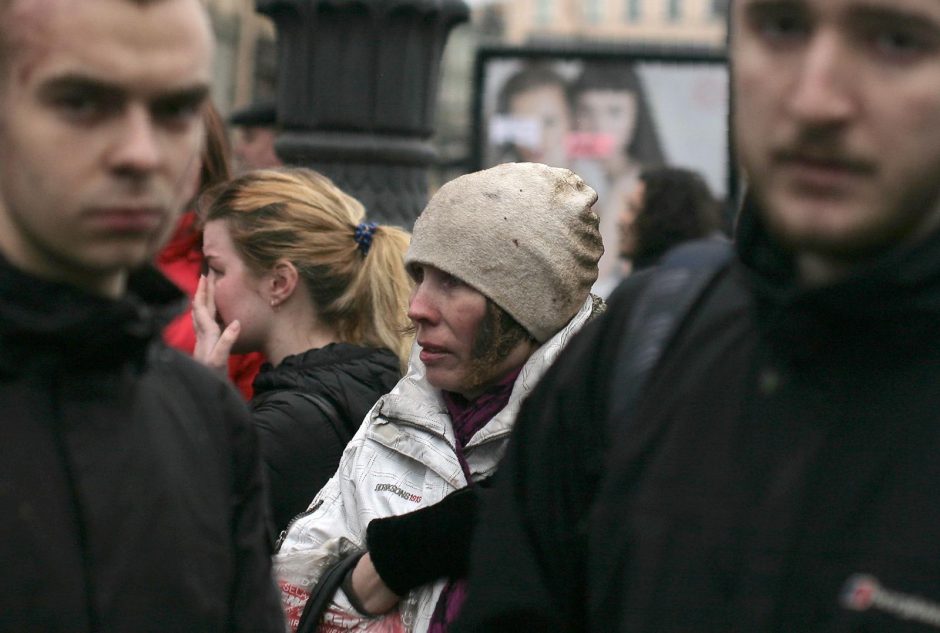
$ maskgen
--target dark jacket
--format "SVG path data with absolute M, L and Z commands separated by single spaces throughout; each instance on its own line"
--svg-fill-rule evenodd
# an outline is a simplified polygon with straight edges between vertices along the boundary
M 166 632 L 283 631 L 278 600 L 270 575 L 263 489 L 256 443 L 246 408 L 232 388 L 188 358 L 161 343 L 160 330 L 182 305 L 182 294 L 150 268 L 132 276 L 128 297 L 115 302 L 28 276 L 0 260 L 0 566 L 0 632 Z
M 361 424 L 366 414 L 379 397 L 390 391 L 401 377 L 398 357 L 390 350 L 364 347 L 343 343 L 336 343 L 285 358 L 276 368 L 266 364 L 253 383 L 255 395 L 251 403 L 253 417 L 258 433 L 269 486 L 273 520 L 278 531 L 283 530 L 292 518 L 305 510 L 316 494 L 336 471 L 343 450 Z M 324 398 L 329 404 L 324 408 L 301 394 L 311 394 Z
M 737 261 L 707 292 L 650 378 L 629 429 L 618 429 L 614 439 L 603 434 L 614 355 L 636 299 L 651 275 L 639 275 L 617 290 L 603 319 L 577 338 L 535 391 L 523 411 L 475 546 L 468 602 L 460 631 L 803 632 L 928 631 L 940 621 L 940 396 L 940 234 L 912 248 L 894 251 L 836 284 L 807 291 L 797 286 L 791 259 L 770 240 L 752 211 L 742 216 Z

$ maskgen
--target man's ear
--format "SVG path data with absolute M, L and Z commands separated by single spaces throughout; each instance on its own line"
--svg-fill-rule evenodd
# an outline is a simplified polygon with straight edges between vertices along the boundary
M 295 291 L 300 280 L 299 273 L 294 264 L 284 258 L 276 262 L 269 279 L 270 288 L 271 306 L 276 308 L 287 300 Z

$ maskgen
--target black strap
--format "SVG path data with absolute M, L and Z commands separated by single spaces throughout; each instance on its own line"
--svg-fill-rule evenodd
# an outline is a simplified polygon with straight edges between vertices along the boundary
M 296 633 L 315 633 L 320 620 L 331 603 L 336 592 L 341 586 L 348 572 L 354 568 L 364 552 L 355 552 L 336 562 L 323 573 L 310 595 L 301 615 Z
M 324 416 L 329 422 L 337 436 L 344 444 L 348 442 L 354 434 L 356 429 L 349 429 L 349 426 L 334 404 L 327 398 L 319 394 L 297 391 L 291 393 L 310 402 L 320 409 Z
M 691 309 L 709 284 L 730 262 L 732 251 L 730 242 L 723 238 L 706 238 L 685 243 L 669 251 L 657 266 L 633 309 L 629 323 L 620 343 L 609 391 L 608 424 L 611 428 L 608 437 L 616 437 L 616 433 L 629 426 L 639 397 L 653 370 Z

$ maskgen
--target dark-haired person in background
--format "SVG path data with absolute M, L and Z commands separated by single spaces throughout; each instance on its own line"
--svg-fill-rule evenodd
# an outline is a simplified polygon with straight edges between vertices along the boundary
M 277 130 L 276 104 L 271 100 L 254 103 L 233 112 L 229 117 L 229 123 L 236 129 L 233 145 L 233 151 L 236 173 L 241 174 L 247 171 L 277 167 L 283 165 L 274 148 Z
M 654 264 L 671 248 L 685 241 L 717 234 L 721 229 L 719 206 L 701 175 L 688 169 L 669 167 L 660 167 L 643 170 L 621 213 L 618 226 L 620 257 L 630 262 L 632 273 Z

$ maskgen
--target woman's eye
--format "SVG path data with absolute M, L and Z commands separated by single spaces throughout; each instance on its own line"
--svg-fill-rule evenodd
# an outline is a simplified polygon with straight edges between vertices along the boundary
M 441 281 L 442 285 L 448 288 L 455 288 L 463 285 L 463 282 L 457 278 L 451 275 L 445 273 L 442 277 Z

